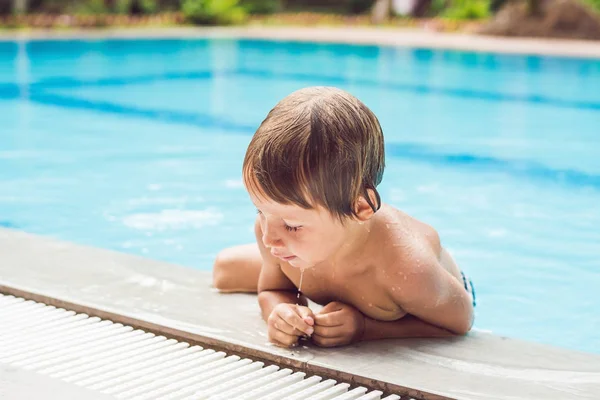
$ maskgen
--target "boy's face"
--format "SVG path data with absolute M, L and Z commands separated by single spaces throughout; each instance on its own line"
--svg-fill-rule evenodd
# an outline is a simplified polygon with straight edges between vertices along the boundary
M 270 251 L 272 255 L 298 268 L 310 268 L 321 262 L 330 259 L 343 244 L 345 240 L 345 230 L 339 219 L 321 207 L 314 209 L 305 209 L 296 205 L 284 205 L 268 199 L 251 195 L 251 199 L 259 212 L 260 224 L 263 235 L 262 240 L 266 248 Z

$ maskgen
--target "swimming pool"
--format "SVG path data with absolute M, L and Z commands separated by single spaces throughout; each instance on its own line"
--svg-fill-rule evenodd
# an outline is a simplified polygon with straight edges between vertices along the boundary
M 380 119 L 386 137 L 387 167 L 380 193 L 384 200 L 438 228 L 443 242 L 474 281 L 478 296 L 476 329 L 591 352 L 600 353 L 600 289 L 600 61 L 383 47 L 220 39 L 210 40 L 170 40 L 119 40 L 0 42 L 0 225 L 209 270 L 215 254 L 223 247 L 252 241 L 255 212 L 241 184 L 241 162 L 252 133 L 272 106 L 292 90 L 311 85 L 334 85 L 352 92 L 373 109 Z

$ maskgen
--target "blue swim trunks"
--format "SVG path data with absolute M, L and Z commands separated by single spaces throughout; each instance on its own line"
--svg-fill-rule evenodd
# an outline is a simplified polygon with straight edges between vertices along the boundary
M 461 271 L 461 274 L 463 281 L 464 286 L 468 293 L 469 292 L 472 295 L 473 303 L 474 308 L 476 305 L 476 301 L 475 290 L 471 280 Z

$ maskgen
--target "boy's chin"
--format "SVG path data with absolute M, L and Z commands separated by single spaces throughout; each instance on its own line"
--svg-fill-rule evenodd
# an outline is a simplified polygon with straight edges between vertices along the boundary
M 301 269 L 308 268 L 312 267 L 312 265 L 296 257 L 296 258 L 293 259 L 288 261 L 288 264 L 293 267 Z

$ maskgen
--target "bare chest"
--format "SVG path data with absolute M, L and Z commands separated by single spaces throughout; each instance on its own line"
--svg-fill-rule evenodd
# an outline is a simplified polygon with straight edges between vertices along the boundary
M 374 269 L 359 275 L 349 276 L 342 271 L 338 271 L 334 268 L 315 268 L 307 269 L 303 272 L 293 267 L 283 268 L 285 273 L 306 297 L 321 305 L 325 305 L 333 301 L 337 301 L 354 306 L 364 314 L 374 319 L 386 321 L 398 320 L 407 314 L 400 306 L 395 303 L 389 294 L 389 290 L 382 284 Z

